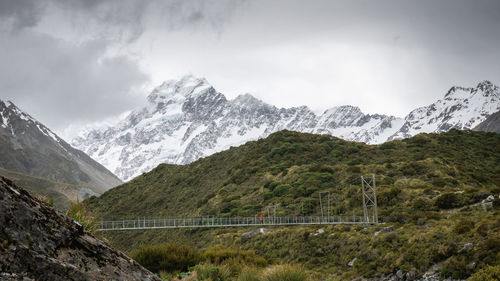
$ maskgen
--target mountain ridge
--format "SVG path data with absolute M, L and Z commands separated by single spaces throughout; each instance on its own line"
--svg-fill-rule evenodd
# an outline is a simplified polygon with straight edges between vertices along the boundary
M 34 179 L 43 178 L 55 183 L 68 186 L 63 190 L 58 188 L 58 192 L 72 200 L 102 193 L 106 190 L 121 183 L 119 179 L 104 167 L 83 152 L 74 148 L 41 123 L 27 113 L 23 111 L 10 101 L 4 102 L 0 100 L 0 151 L 2 156 L 0 160 L 0 166 L 6 174 L 10 171 L 27 175 Z M 33 185 L 28 187 L 32 192 L 36 189 Z M 21 175 L 15 178 L 22 179 Z
M 333 107 L 318 115 L 306 106 L 287 108 L 280 108 L 266 103 L 246 93 L 230 100 L 220 93 L 203 78 L 197 78 L 190 75 L 177 80 L 168 80 L 153 90 L 147 98 L 148 105 L 134 111 L 116 125 L 98 130 L 92 130 L 85 135 L 75 138 L 71 143 L 76 147 L 86 152 L 124 180 L 128 180 L 163 163 L 187 164 L 195 160 L 243 143 L 265 137 L 274 132 L 284 129 L 301 132 L 333 135 L 348 140 L 377 144 L 390 140 L 404 138 L 423 132 L 442 132 L 452 128 L 471 129 L 492 113 L 500 110 L 500 96 L 498 87 L 487 81 L 483 81 L 474 88 L 452 87 L 444 99 L 425 107 L 418 108 L 403 118 L 378 114 L 364 114 L 357 106 L 347 105 Z

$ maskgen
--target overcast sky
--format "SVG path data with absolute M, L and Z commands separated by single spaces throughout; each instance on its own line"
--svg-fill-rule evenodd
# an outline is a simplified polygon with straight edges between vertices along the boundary
M 230 98 L 247 92 L 271 104 L 281 107 L 305 105 L 318 112 L 330 107 L 347 104 L 359 106 L 365 113 L 383 113 L 402 117 L 415 107 L 427 105 L 442 97 L 452 85 L 473 86 L 484 79 L 499 85 L 500 81 L 500 0 L 406 0 L 380 1 L 366 0 L 324 1 L 154 0 L 0 0 L 0 100 L 10 100 L 64 137 L 70 138 L 85 124 L 113 120 L 117 116 L 142 104 L 152 88 L 164 81 L 188 74 L 206 78 L 216 89 Z

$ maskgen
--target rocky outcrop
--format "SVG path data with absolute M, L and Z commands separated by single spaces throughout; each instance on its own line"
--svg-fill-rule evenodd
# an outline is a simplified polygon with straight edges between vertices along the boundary
M 34 198 L 26 191 L 16 186 L 8 179 L 0 177 L 0 280 L 161 280 L 124 254 L 112 248 L 85 231 L 81 225 L 70 218 L 56 211 L 45 203 Z

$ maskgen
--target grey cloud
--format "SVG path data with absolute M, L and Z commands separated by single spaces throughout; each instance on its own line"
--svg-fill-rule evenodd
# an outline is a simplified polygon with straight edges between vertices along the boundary
M 158 12 L 160 12 L 158 15 L 160 26 L 163 22 L 169 28 L 175 30 L 186 27 L 198 27 L 201 25 L 207 25 L 216 30 L 220 31 L 223 25 L 229 21 L 236 10 L 244 7 L 247 1 L 243 0 L 193 0 L 189 1 L 177 0 L 165 2 L 160 1 L 155 3 Z
M 219 30 L 230 18 L 235 9 L 242 6 L 246 1 L 242 0 L 84 0 L 49 0 L 45 1 L 33 0 L 0 0 L 0 20 L 12 27 L 17 29 L 36 26 L 44 17 L 51 17 L 56 10 L 62 10 L 63 20 L 67 23 L 71 23 L 75 28 L 93 32 L 102 37 L 119 40 L 127 43 L 131 43 L 140 37 L 146 27 L 153 28 L 176 30 L 183 28 L 189 28 L 203 26 L 208 26 Z M 145 26 L 150 23 L 154 26 Z
M 235 7 L 242 1 L 192 0 L 48 0 L 0 0 L 0 27 L 0 99 L 10 99 L 38 119 L 59 132 L 69 125 L 81 124 L 97 121 L 122 113 L 137 104 L 137 90 L 146 84 L 151 77 L 139 68 L 139 62 L 131 58 L 127 49 L 120 55 L 109 56 L 110 50 L 119 52 L 141 37 L 145 28 L 168 30 L 194 27 L 204 25 L 219 27 L 230 15 L 231 7 Z
M 133 89 L 143 86 L 149 77 L 140 70 L 137 62 L 127 56 L 105 56 L 109 49 L 126 54 L 137 53 L 141 63 L 156 82 L 189 72 L 205 77 L 227 95 L 249 92 L 277 105 L 286 106 L 306 104 L 318 108 L 350 103 L 375 112 L 403 115 L 416 106 L 425 105 L 439 98 L 452 85 L 469 86 L 487 78 L 497 83 L 500 76 L 500 0 L 379 0 L 325 0 L 305 1 L 299 0 L 251 1 L 211 0 L 30 0 L 0 0 L 0 21 L 18 30 L 0 37 L 0 60 L 9 62 L 0 66 L 0 98 L 11 98 L 28 111 L 54 127 L 62 128 L 70 122 L 94 121 L 130 108 L 134 102 Z M 83 44 L 70 43 L 79 39 Z M 60 31 L 59 26 L 68 26 Z
M 0 0 L 0 19 L 10 27 L 16 30 L 21 28 L 33 26 L 37 24 L 43 14 L 45 5 L 41 1 L 33 0 Z
M 136 62 L 125 56 L 102 57 L 108 43 L 100 40 L 90 41 L 79 46 L 43 35 L 26 33 L 12 35 L 0 42 L 0 61 L 5 62 L 0 65 L 0 98 L 12 100 L 33 116 L 58 131 L 73 123 L 83 123 L 102 120 L 104 118 L 121 113 L 137 103 L 133 90 L 147 82 L 149 77 L 140 70 Z

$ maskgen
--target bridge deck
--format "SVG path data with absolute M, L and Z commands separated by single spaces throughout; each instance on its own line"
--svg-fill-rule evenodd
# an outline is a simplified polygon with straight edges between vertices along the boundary
M 308 225 L 325 225 L 348 224 L 376 224 L 372 217 L 346 216 L 334 216 L 326 217 L 314 216 L 292 217 L 265 217 L 262 222 L 259 217 L 251 217 L 229 218 L 209 216 L 207 217 L 167 218 L 156 218 L 154 219 L 140 218 L 133 220 L 104 221 L 100 224 L 99 231 L 120 230 L 167 229 L 190 228 L 203 228 L 226 227 L 265 226 Z

